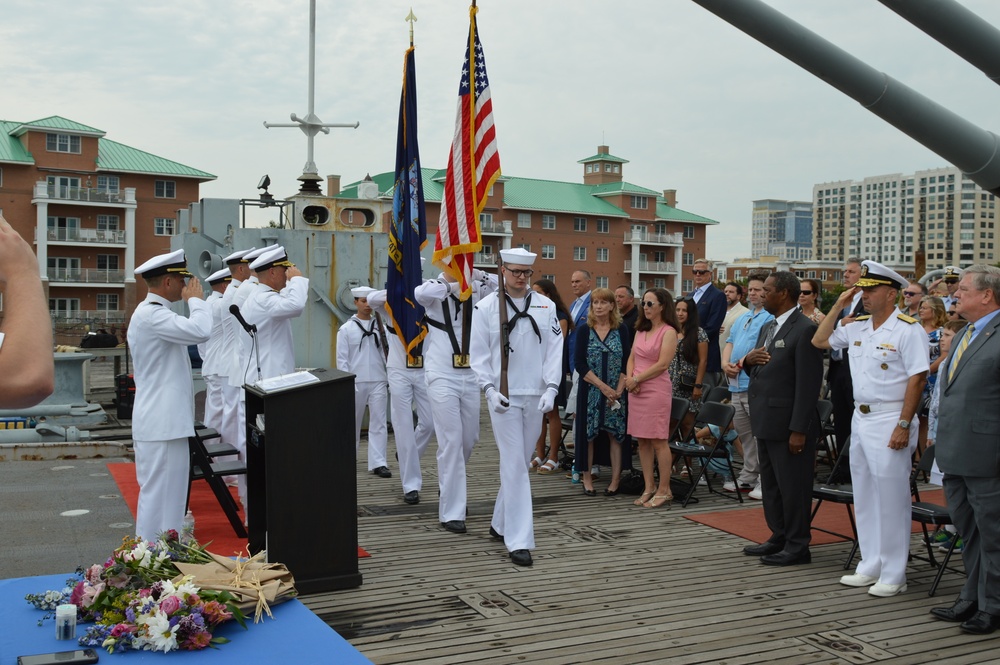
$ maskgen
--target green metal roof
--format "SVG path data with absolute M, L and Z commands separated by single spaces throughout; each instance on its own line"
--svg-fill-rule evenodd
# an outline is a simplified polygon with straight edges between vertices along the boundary
M 599 153 L 595 155 L 578 161 L 578 163 L 582 164 L 599 161 L 613 162 L 622 164 L 630 162 L 629 160 L 611 155 L 606 153 L 603 154 Z
M 217 176 L 107 139 L 99 139 L 97 166 L 98 170 L 195 178 L 207 180 L 214 180 Z
M 625 182 L 607 183 L 595 186 L 575 183 L 504 176 L 504 208 L 572 213 L 606 217 L 629 218 L 628 213 L 606 201 L 603 197 L 615 193 L 646 195 L 656 199 L 656 220 L 686 222 L 715 225 L 719 222 L 666 205 L 662 196 L 656 191 Z M 442 201 L 446 170 L 423 168 L 422 172 L 425 200 L 432 202 Z M 385 172 L 370 177 L 378 186 L 380 196 L 391 196 L 395 178 L 393 172 Z M 358 181 L 345 186 L 336 198 L 357 198 Z
M 194 178 L 204 180 L 215 180 L 214 175 L 125 145 L 102 137 L 106 134 L 101 130 L 57 116 L 46 118 L 25 123 L 20 122 L 0 120 L 0 162 L 9 162 L 25 164 L 35 164 L 34 158 L 24 147 L 18 137 L 29 131 L 58 130 L 71 133 L 98 137 L 98 147 L 97 170 L 105 171 Z

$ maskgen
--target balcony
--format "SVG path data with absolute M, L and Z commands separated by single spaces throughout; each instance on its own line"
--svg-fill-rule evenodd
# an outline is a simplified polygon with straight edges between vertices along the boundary
M 96 310 L 92 311 L 78 310 L 71 311 L 55 310 L 50 310 L 50 315 L 52 319 L 53 323 L 72 324 L 125 323 L 125 311 L 121 310 Z
M 492 252 L 490 253 L 478 252 L 473 254 L 473 263 L 474 267 L 483 269 L 497 268 L 497 254 Z
M 645 244 L 669 246 L 683 246 L 684 242 L 683 233 L 662 234 L 652 233 L 645 229 L 633 229 L 626 232 L 624 238 L 625 244 Z
M 47 275 L 50 282 L 55 282 L 79 284 L 100 284 L 123 285 L 125 278 L 125 272 L 120 270 L 80 269 L 58 268 L 47 268 Z
M 641 260 L 635 263 L 631 260 L 626 260 L 625 263 L 624 271 L 628 273 L 635 271 L 640 273 L 655 274 L 664 274 L 671 275 L 678 274 L 678 270 L 676 264 L 671 262 L 653 262 Z
M 104 189 L 65 186 L 47 185 L 46 189 L 48 198 L 67 201 L 80 202 L 88 202 L 110 204 L 126 204 L 126 197 L 124 193 L 117 191 L 111 191 Z
M 480 220 L 480 230 L 483 235 L 489 235 L 512 236 L 512 223 L 508 220 L 500 222 L 488 221 L 484 221 Z
M 101 230 L 85 228 L 50 228 L 47 232 L 47 242 L 59 242 L 112 245 L 127 245 L 125 231 L 117 230 Z

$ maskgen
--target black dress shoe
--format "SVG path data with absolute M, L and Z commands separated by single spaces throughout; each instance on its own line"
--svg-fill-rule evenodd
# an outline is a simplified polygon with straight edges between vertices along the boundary
M 531 566 L 533 562 L 530 551 L 526 549 L 521 549 L 510 552 L 511 561 L 516 565 L 523 566 Z
M 441 526 L 449 532 L 461 534 L 467 531 L 465 523 L 463 520 L 451 520 L 453 521 L 441 522 Z
M 584 488 L 583 492 L 586 496 L 591 497 L 597 496 L 597 494 L 596 490 L 592 489 L 588 489 Z
M 985 635 L 994 632 L 1000 625 L 1000 615 L 996 615 L 983 611 L 977 611 L 972 617 L 961 624 L 960 629 L 964 632 L 979 635 Z
M 743 554 L 750 556 L 762 556 L 774 554 L 780 552 L 784 549 L 784 545 L 773 543 L 769 541 L 765 541 L 763 544 L 746 546 L 743 550 Z
M 616 489 L 612 490 L 609 488 L 604 490 L 604 496 L 609 497 L 615 496 L 618 495 L 620 490 Z
M 976 601 L 958 599 L 953 606 L 947 608 L 943 607 L 932 608 L 930 612 L 934 617 L 944 621 L 955 622 L 963 622 L 973 617 L 976 613 L 978 609 L 978 605 Z
M 811 553 L 806 549 L 803 553 L 794 554 L 782 551 L 774 554 L 765 555 L 760 558 L 761 564 L 773 566 L 786 566 L 811 563 Z
M 390 478 L 392 475 L 390 470 L 385 466 L 381 466 L 372 470 L 372 474 L 377 475 L 382 478 Z
M 418 504 L 420 500 L 419 496 L 419 492 L 416 490 L 411 490 L 413 491 L 406 492 L 403 497 L 404 502 L 411 505 Z
M 503 535 L 498 532 L 491 526 L 489 530 L 490 537 L 496 540 L 503 540 Z

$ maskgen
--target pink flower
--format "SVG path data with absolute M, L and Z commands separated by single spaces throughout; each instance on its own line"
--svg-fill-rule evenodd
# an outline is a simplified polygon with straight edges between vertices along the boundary
M 181 645 L 181 649 L 188 650 L 196 650 L 205 648 L 209 646 L 211 641 L 211 633 L 206 630 L 191 634 Z
M 160 609 L 169 616 L 177 612 L 181 606 L 180 600 L 175 596 L 170 595 L 163 599 L 160 603 Z
M 75 604 L 73 605 L 81 606 L 85 585 L 85 584 L 82 580 L 75 585 L 70 597 L 70 603 Z
M 202 613 L 209 625 L 214 626 L 219 624 L 232 618 L 232 614 L 227 609 L 225 605 L 216 601 L 211 601 L 204 604 L 202 608 Z
M 103 568 L 100 564 L 95 564 L 87 569 L 84 574 L 85 580 L 90 583 L 93 584 L 100 582 Z
M 124 588 L 128 583 L 129 579 L 129 575 L 126 573 L 121 573 L 116 575 L 112 576 L 107 579 L 107 584 L 112 587 L 117 588 Z
M 96 598 L 105 589 L 105 585 L 103 582 L 99 582 L 91 586 L 88 586 L 84 589 L 81 601 L 82 603 L 82 607 L 90 607 L 94 602 Z
M 124 635 L 133 633 L 137 631 L 137 627 L 129 624 L 121 623 L 114 626 L 111 632 L 111 637 L 115 638 L 119 638 Z

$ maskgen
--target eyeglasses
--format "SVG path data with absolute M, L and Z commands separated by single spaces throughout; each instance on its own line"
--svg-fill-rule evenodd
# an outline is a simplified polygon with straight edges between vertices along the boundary
M 800 294 L 803 295 L 812 295 L 814 291 L 810 290 L 800 290 Z
M 907 297 L 911 297 L 916 296 L 921 294 L 922 293 L 918 292 L 903 291 L 903 295 Z
M 946 314 L 948 314 L 948 316 L 956 316 L 958 315 L 956 311 L 950 311 Z
M 506 267 L 504 268 L 512 275 L 516 277 L 529 277 L 533 275 L 533 269 L 513 269 Z
M 711 272 L 708 270 L 700 270 L 694 269 L 696 270 L 692 270 L 692 273 L 696 275 L 701 275 L 708 274 Z
M 642 302 L 642 307 L 646 307 L 650 308 L 655 305 L 659 305 L 659 301 L 646 301 Z

